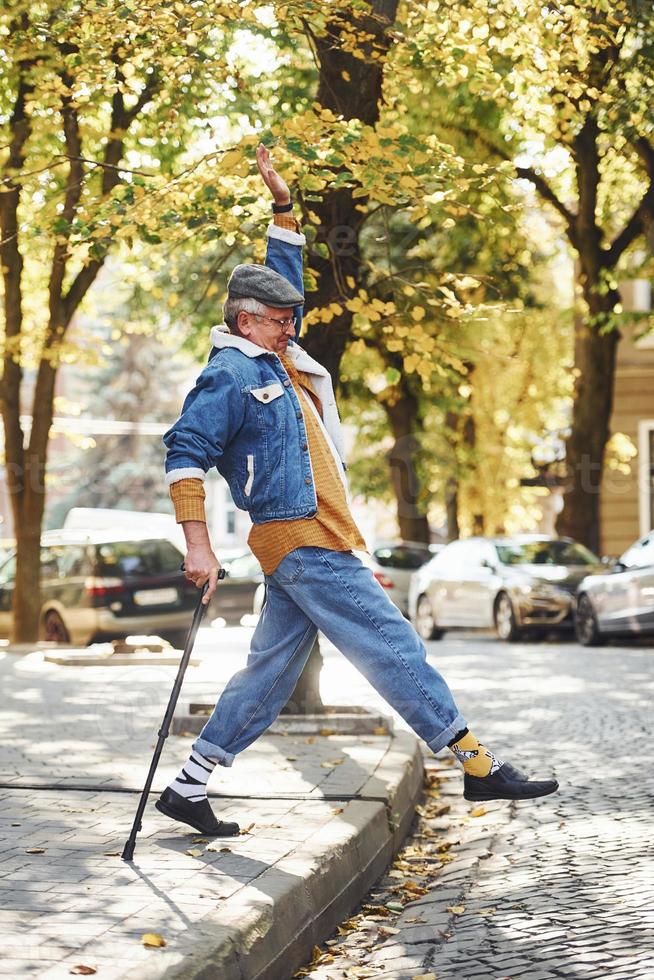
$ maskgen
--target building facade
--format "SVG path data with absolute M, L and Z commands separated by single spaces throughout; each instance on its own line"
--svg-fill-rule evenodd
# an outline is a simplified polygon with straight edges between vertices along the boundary
M 621 338 L 618 344 L 610 443 L 600 490 L 600 538 L 602 554 L 618 556 L 639 537 L 649 532 L 654 525 L 654 333 L 640 337 L 648 324 L 642 319 L 621 327 Z M 620 291 L 624 311 L 645 314 L 652 310 L 650 282 L 643 280 L 634 280 L 622 284 Z

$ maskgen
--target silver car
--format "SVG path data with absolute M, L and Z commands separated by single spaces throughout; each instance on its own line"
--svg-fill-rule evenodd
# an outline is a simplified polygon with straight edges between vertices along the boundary
M 586 646 L 600 645 L 608 636 L 654 634 L 654 532 L 650 532 L 630 547 L 612 567 L 606 575 L 601 576 L 591 575 L 583 579 L 579 588 L 575 618 L 576 635 L 580 643 Z
M 448 628 L 495 628 L 500 639 L 514 642 L 529 632 L 542 632 L 555 628 L 571 628 L 573 624 L 574 597 L 580 582 L 590 572 L 609 571 L 591 551 L 570 539 L 531 534 L 496 538 L 475 537 L 451 542 L 433 560 L 413 575 L 409 595 L 409 616 L 422 639 L 440 639 Z

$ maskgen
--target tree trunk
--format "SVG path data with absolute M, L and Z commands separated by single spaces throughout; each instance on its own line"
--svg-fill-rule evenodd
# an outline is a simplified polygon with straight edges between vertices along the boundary
M 448 411 L 445 420 L 445 431 L 444 436 L 451 450 L 452 462 L 452 470 L 446 479 L 444 491 L 444 499 L 446 511 L 447 533 L 448 542 L 456 540 L 460 537 L 459 514 L 459 466 L 457 456 L 460 422 L 460 416 L 454 411 Z
M 387 456 L 390 468 L 392 484 L 396 500 L 397 516 L 401 539 L 408 541 L 414 541 L 428 544 L 430 540 L 428 519 L 419 506 L 419 500 L 421 487 L 417 472 L 416 462 L 420 449 L 420 444 L 415 434 L 417 428 L 420 424 L 418 404 L 416 396 L 407 391 L 405 385 L 401 384 L 401 395 L 393 404 L 383 400 L 383 406 L 387 414 L 394 438 L 394 444 Z
M 298 680 L 294 690 L 289 700 L 283 710 L 284 714 L 303 714 L 320 713 L 324 711 L 324 707 L 319 690 L 319 679 L 323 664 L 323 658 L 319 645 L 318 637 L 316 637 L 307 663 Z
M 566 460 L 567 482 L 564 494 L 564 507 L 557 521 L 557 532 L 581 542 L 595 552 L 600 550 L 600 492 L 606 444 L 610 433 L 616 355 L 619 333 L 615 328 L 604 334 L 581 317 L 575 322 L 575 367 L 579 373 L 576 378 L 571 433 L 566 444 Z M 590 312 L 593 316 L 610 313 L 616 300 L 615 295 L 599 296 L 588 296 Z
M 41 519 L 43 509 L 44 495 L 34 491 L 29 491 L 24 509 L 30 516 L 15 522 L 16 552 L 16 575 L 13 596 L 11 642 L 20 643 L 32 643 L 39 639 L 39 617 L 41 605 L 40 574 L 40 553 Z
M 473 453 L 476 449 L 476 429 L 474 416 L 470 413 L 464 420 L 462 429 L 464 445 Z M 472 533 L 476 536 L 484 536 L 486 532 L 486 523 L 483 511 L 479 511 L 471 513 L 472 521 Z
M 445 501 L 447 528 L 447 535 L 448 543 L 458 539 L 460 535 L 460 531 L 458 519 L 458 483 L 455 477 L 449 477 L 446 482 L 445 493 Z
M 384 56 L 393 42 L 388 32 L 396 17 L 398 0 L 371 0 L 369 15 L 360 16 L 344 26 L 340 21 L 327 24 L 324 36 L 312 35 L 319 66 L 319 80 L 316 99 L 318 105 L 348 119 L 358 119 L 371 127 L 378 121 L 382 95 Z M 352 188 L 325 190 L 320 200 L 311 202 L 311 209 L 321 218 L 315 243 L 327 246 L 328 257 L 322 256 L 314 249 L 309 252 L 309 265 L 316 278 L 318 288 L 307 296 L 311 307 L 322 307 L 337 302 L 341 305 L 364 285 L 358 235 L 363 214 L 355 209 L 362 199 L 352 199 Z M 326 326 L 317 323 L 308 328 L 302 344 L 308 352 L 328 369 L 337 388 L 339 366 L 351 333 L 352 313 L 345 309 Z M 346 29 L 352 29 L 370 34 L 370 40 L 358 46 L 365 53 L 375 52 L 377 57 L 363 59 L 352 57 L 342 42 L 350 37 Z M 347 283 L 348 277 L 355 282 L 354 288 Z
M 302 341 L 302 347 L 329 370 L 336 391 L 338 387 L 340 363 L 351 334 L 352 314 L 342 304 L 364 284 L 358 235 L 362 215 L 354 207 L 361 199 L 354 200 L 350 188 L 326 190 L 320 201 L 311 201 L 311 208 L 320 218 L 316 241 L 327 246 L 329 259 L 314 250 L 309 251 L 308 263 L 317 280 L 317 289 L 307 295 L 307 308 L 319 308 L 337 301 L 344 311 L 334 318 L 329 325 L 319 324 L 309 327 Z M 355 58 L 344 49 L 342 42 L 342 27 L 339 23 L 327 24 L 327 33 L 322 37 L 312 36 L 319 65 L 319 81 L 316 100 L 320 105 L 342 115 L 347 119 L 357 118 L 372 126 L 378 120 L 382 94 L 384 58 L 363 60 Z M 371 0 L 370 15 L 361 19 L 360 24 L 370 35 L 376 51 L 385 53 L 393 42 L 387 31 L 396 17 L 398 0 Z M 322 659 L 316 642 L 290 701 L 295 704 L 320 705 L 319 681 Z M 354 289 L 347 282 L 348 276 L 355 281 Z M 350 75 L 350 81 L 345 80 L 343 72 Z

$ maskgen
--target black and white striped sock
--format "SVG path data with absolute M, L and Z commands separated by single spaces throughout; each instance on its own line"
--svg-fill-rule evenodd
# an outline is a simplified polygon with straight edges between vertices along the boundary
M 209 778 L 219 760 L 205 757 L 193 749 L 189 758 L 177 776 L 170 784 L 171 789 L 192 803 L 201 802 L 207 798 L 206 785 Z

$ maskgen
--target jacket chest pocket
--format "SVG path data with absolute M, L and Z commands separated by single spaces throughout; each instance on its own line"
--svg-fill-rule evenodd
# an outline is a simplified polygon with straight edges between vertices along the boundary
M 285 393 L 284 387 L 278 382 L 273 382 L 250 390 L 249 394 L 252 398 L 259 425 L 265 428 L 276 428 L 279 424 L 284 405 L 283 400 L 280 400 Z

